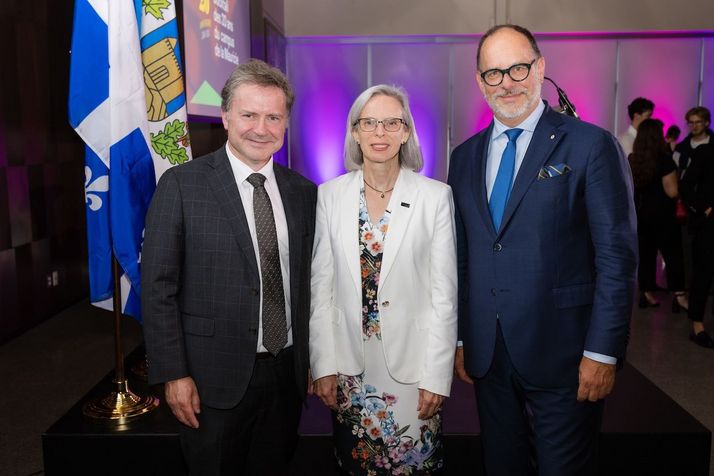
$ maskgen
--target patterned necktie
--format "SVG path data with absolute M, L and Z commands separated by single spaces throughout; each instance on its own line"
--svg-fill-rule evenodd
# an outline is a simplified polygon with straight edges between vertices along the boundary
M 505 133 L 508 137 L 508 143 L 502 155 L 501 160 L 489 202 L 489 207 L 493 223 L 496 231 L 499 230 L 504 211 L 510 194 L 514 173 L 516 153 L 516 140 L 523 131 L 523 129 L 507 129 Z
M 283 349 L 287 342 L 287 334 L 284 293 L 277 236 L 272 206 L 264 184 L 266 178 L 263 174 L 253 173 L 246 179 L 254 187 L 253 206 L 260 261 L 262 284 L 262 311 L 263 345 L 271 354 L 276 355 Z

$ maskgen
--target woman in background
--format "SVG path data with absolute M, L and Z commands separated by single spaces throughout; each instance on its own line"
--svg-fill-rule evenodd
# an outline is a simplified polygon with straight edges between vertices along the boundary
M 456 249 L 453 201 L 450 186 L 416 174 L 422 168 L 422 156 L 406 94 L 399 88 L 379 84 L 364 91 L 355 101 L 349 113 L 345 141 L 345 166 L 350 172 L 319 186 L 311 285 L 310 354 L 314 391 L 333 412 L 335 452 L 342 472 L 355 475 L 436 475 L 443 466 L 440 407 L 450 392 L 457 331 Z
M 671 310 L 678 313 L 681 308 L 687 309 L 688 304 L 684 286 L 684 274 L 681 232 L 675 216 L 676 198 L 678 194 L 677 168 L 668 151 L 662 131 L 662 123 L 655 119 L 646 119 L 640 124 L 629 160 L 633 175 L 638 223 L 639 260 L 638 279 L 640 294 L 640 308 L 659 305 L 652 292 L 656 289 L 656 262 L 658 249 L 664 259 L 668 290 L 675 292 Z

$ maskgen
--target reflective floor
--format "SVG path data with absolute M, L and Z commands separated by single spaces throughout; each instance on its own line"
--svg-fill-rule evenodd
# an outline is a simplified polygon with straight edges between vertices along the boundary
M 0 347 L 0 474 L 7 476 L 43 475 L 41 434 L 114 367 L 113 315 L 82 302 L 68 309 L 37 327 Z M 712 431 L 714 429 L 714 349 L 699 348 L 688 339 L 690 325 L 685 313 L 671 314 L 671 296 L 661 293 L 656 296 L 663 302 L 659 308 L 634 309 L 631 340 L 628 350 L 628 361 Z M 141 326 L 128 317 L 123 323 L 124 348 L 127 352 L 141 342 Z M 709 311 L 704 325 L 714 334 L 714 318 Z M 711 474 L 714 476 L 714 453 Z M 643 395 L 634 398 L 647 398 Z

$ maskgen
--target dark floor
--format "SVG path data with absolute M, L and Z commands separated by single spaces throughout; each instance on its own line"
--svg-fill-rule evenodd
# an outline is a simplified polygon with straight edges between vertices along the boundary
M 83 301 L 19 337 L 0 347 L 0 471 L 3 476 L 43 475 L 43 468 L 40 435 L 114 367 L 113 338 L 113 319 L 110 313 L 94 308 Z M 628 352 L 628 361 L 708 428 L 714 431 L 714 351 L 695 346 L 687 338 L 690 326 L 685 314 L 674 315 L 669 312 L 670 297 L 662 293 L 663 306 L 642 310 L 636 308 L 632 321 L 632 336 Z M 128 317 L 123 323 L 124 348 L 129 351 L 141 342 L 141 326 Z M 714 332 L 714 318 L 709 313 L 705 325 Z M 714 476 L 714 454 L 711 472 Z

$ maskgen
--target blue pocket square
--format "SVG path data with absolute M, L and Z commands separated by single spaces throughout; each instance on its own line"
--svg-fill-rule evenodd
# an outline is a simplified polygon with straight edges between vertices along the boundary
M 573 169 L 566 164 L 556 164 L 552 165 L 547 165 L 540 169 L 538 176 L 538 180 L 541 180 L 555 177 L 569 173 Z

